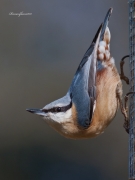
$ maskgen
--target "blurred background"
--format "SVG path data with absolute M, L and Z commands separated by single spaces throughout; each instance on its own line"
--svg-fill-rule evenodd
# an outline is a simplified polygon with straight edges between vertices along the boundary
M 90 180 L 114 180 L 127 179 L 128 175 L 128 136 L 123 127 L 124 116 L 119 111 L 111 124 L 102 135 L 94 139 L 82 140 L 73 140 L 67 139 L 61 136 L 47 125 L 42 118 L 24 111 L 27 108 L 41 108 L 48 103 L 63 96 L 67 91 L 80 61 L 91 42 L 99 26 L 104 18 L 108 8 L 113 7 L 114 9 L 109 26 L 112 34 L 111 47 L 111 52 L 116 61 L 116 65 L 119 71 L 119 64 L 120 60 L 123 56 L 128 54 L 128 5 L 127 1 L 119 0 L 120 1 L 112 0 L 56 0 L 22 0 L 1 0 L 0 5 L 0 82 L 0 165 L 0 180 L 73 180 L 77 179 Z M 19 13 L 23 11 L 25 13 L 32 13 L 32 15 L 19 17 L 9 15 L 10 12 Z M 128 91 L 129 87 L 123 82 L 124 95 Z M 125 69 L 126 75 L 129 75 L 128 68 L 129 70 L 128 62 L 126 62 Z

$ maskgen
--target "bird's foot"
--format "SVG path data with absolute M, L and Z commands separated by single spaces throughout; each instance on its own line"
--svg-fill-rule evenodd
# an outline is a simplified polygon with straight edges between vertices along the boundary
M 121 60 L 120 65 L 120 72 L 121 70 L 120 76 L 121 80 L 123 80 L 128 84 L 129 84 L 129 80 L 128 77 L 125 76 L 123 68 L 125 62 L 124 59 L 129 57 L 129 55 L 124 56 Z

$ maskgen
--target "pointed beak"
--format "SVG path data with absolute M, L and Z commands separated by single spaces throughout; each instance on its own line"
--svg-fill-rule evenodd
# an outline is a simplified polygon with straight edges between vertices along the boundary
M 45 116 L 45 112 L 42 111 L 42 109 L 27 109 L 25 110 L 31 113 L 36 114 L 41 116 Z

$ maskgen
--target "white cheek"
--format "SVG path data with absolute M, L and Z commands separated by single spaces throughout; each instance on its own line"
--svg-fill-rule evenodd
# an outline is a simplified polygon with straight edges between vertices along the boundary
M 56 122 L 57 121 L 61 123 L 62 122 L 64 117 L 64 113 L 62 112 L 58 112 L 60 113 L 55 113 L 57 114 L 53 115 Z
M 62 123 L 64 118 L 64 117 L 63 113 L 58 113 L 56 114 L 50 113 L 50 117 L 51 121 L 58 122 L 58 123 Z
M 65 114 L 65 118 L 67 119 L 71 118 L 72 114 L 72 112 L 70 108 L 69 110 L 67 110 Z
M 53 113 L 49 112 L 51 113 L 48 113 L 48 119 L 50 119 L 50 121 L 54 121 L 60 123 L 61 123 L 69 121 L 72 115 L 72 113 L 71 109 L 70 109 L 65 112 Z
M 61 114 L 63 113 L 49 113 L 49 115 L 51 119 L 52 120 L 56 122 L 59 122 L 60 123 L 63 115 Z

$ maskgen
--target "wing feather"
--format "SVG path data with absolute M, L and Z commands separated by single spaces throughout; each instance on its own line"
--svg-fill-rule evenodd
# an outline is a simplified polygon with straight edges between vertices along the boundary
M 78 125 L 83 128 L 88 128 L 90 125 L 95 107 L 96 105 L 96 82 L 97 62 L 97 50 L 99 42 L 103 37 L 111 14 L 112 13 L 112 9 L 110 8 L 105 18 L 104 22 L 99 28 L 90 46 L 84 55 L 83 59 L 82 59 L 76 72 L 69 90 L 68 93 L 70 93 L 71 97 L 72 97 L 72 101 L 74 104 L 76 108 L 77 113 L 77 117 Z

